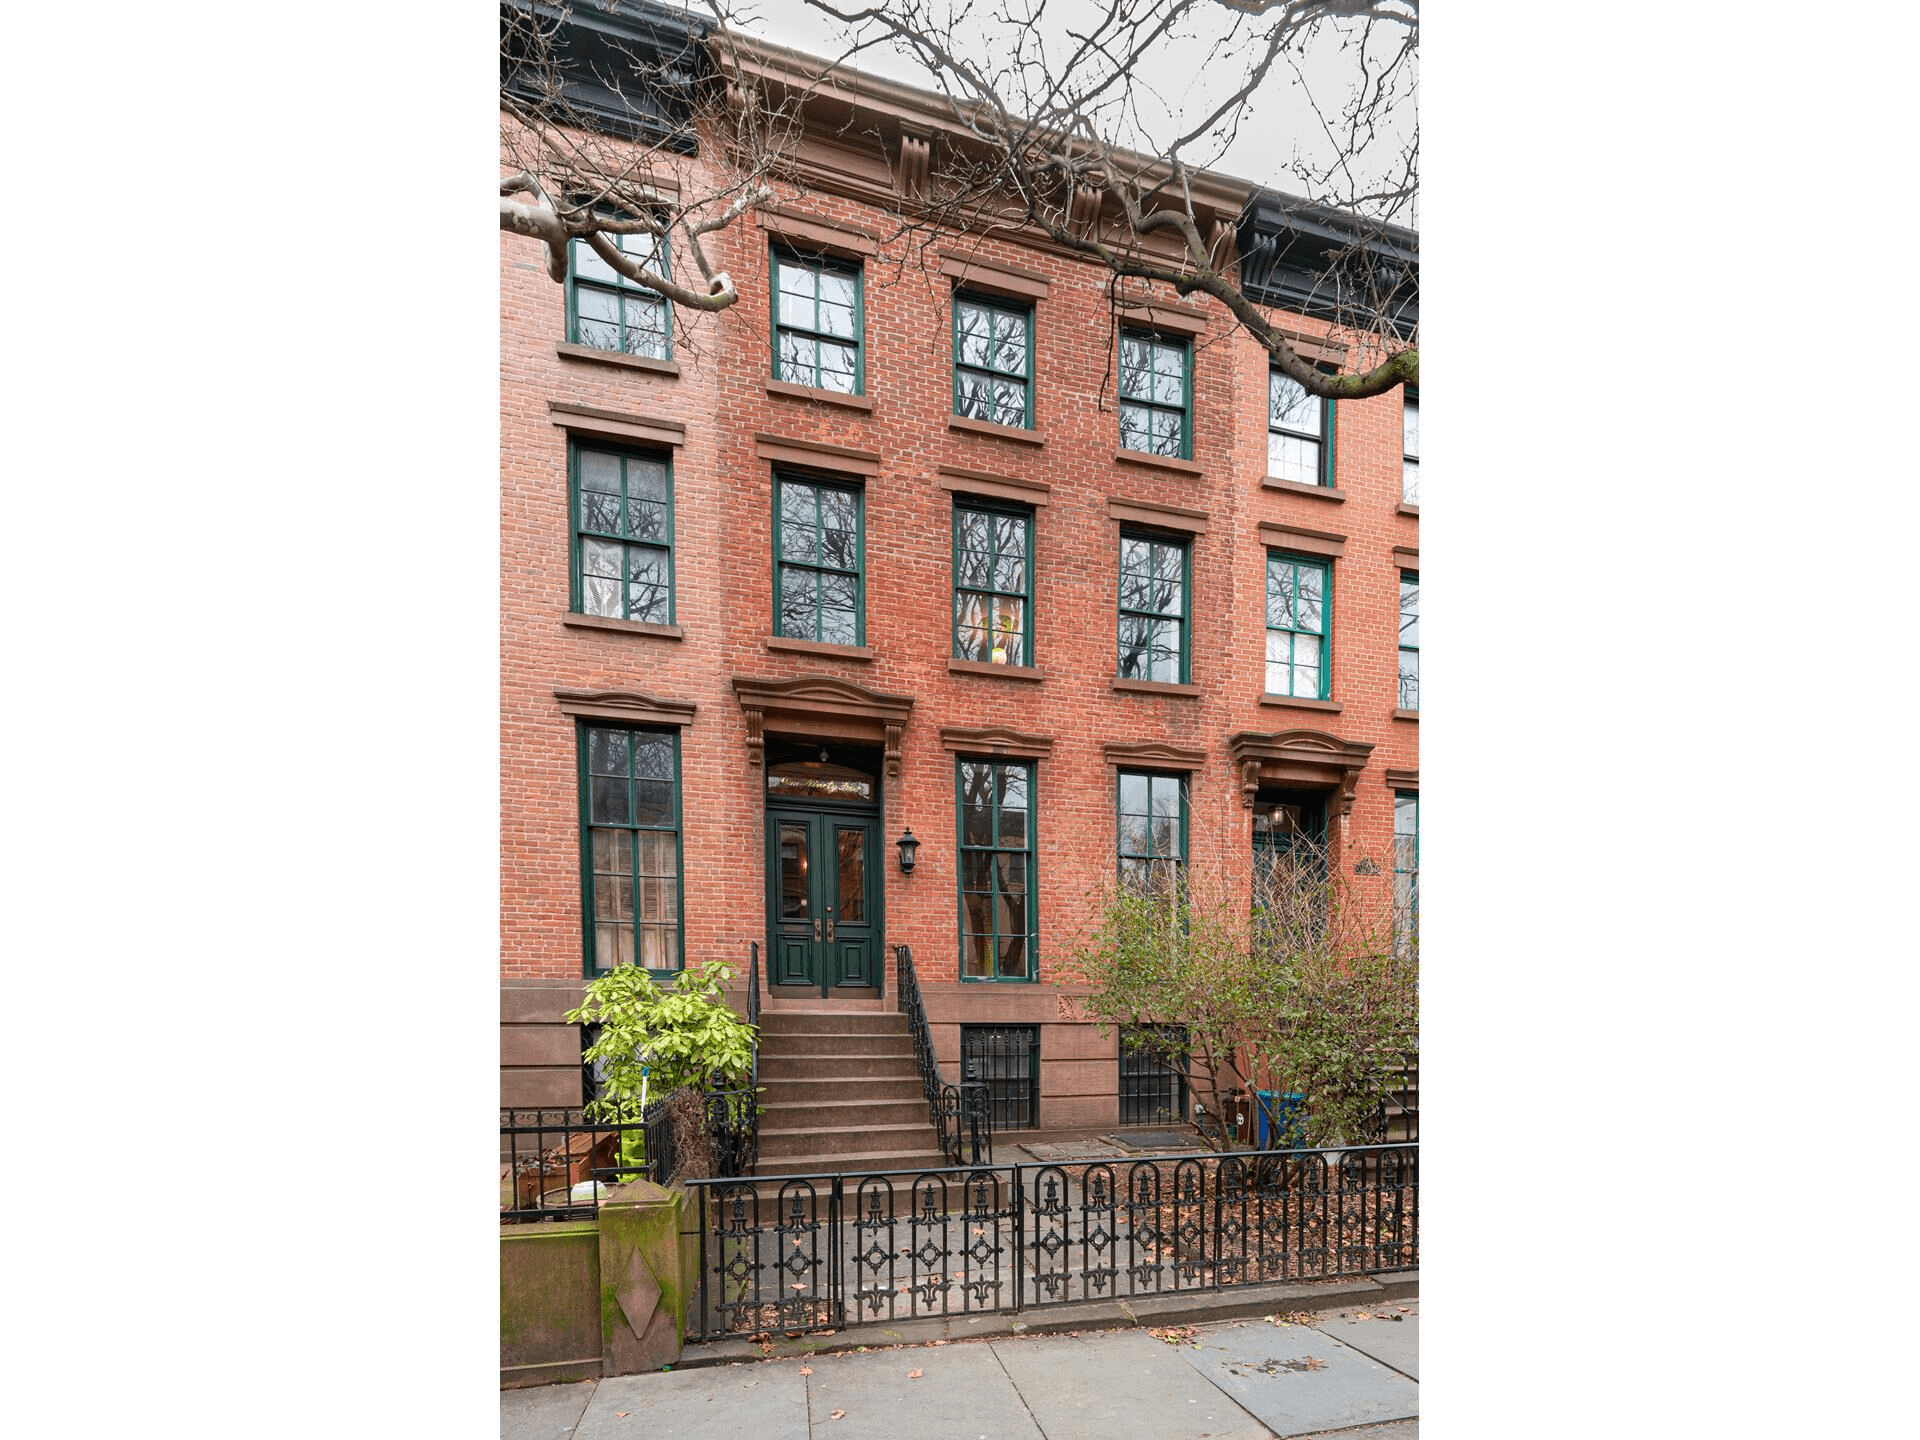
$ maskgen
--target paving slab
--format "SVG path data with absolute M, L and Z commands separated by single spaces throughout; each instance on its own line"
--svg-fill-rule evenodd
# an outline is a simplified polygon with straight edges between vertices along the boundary
M 1048 1440 L 1111 1440 L 1114 1436 L 1214 1437 L 1218 1440 L 1268 1440 L 1270 1432 L 1177 1355 L 1170 1346 L 1141 1332 L 1104 1332 L 1099 1334 L 996 1341 L 991 1346 Z
M 1134 1152 L 1103 1140 L 1083 1140 L 1054 1143 L 1032 1143 L 1016 1147 L 1041 1164 L 1107 1161 L 1129 1158 Z
M 1291 1436 L 1416 1417 L 1418 1413 L 1418 1383 L 1313 1327 L 1298 1325 L 1279 1326 L 1256 1322 L 1203 1329 L 1197 1346 L 1179 1346 L 1174 1352 L 1279 1436 Z
M 656 1440 L 670 1435 L 676 1440 L 737 1440 L 746 1435 L 758 1440 L 808 1440 L 807 1383 L 793 1362 L 683 1372 L 657 1373 L 605 1378 L 598 1383 L 591 1401 L 570 1440 Z
M 1047 1440 L 989 1344 L 821 1356 L 810 1362 L 809 1405 L 815 1433 L 831 1440 L 897 1440 L 904 1434 L 915 1440 Z M 760 1432 L 744 1427 L 737 1434 L 762 1440 Z M 835 1409 L 846 1411 L 841 1421 L 828 1423 Z M 907 1378 L 916 1367 L 924 1372 L 921 1379 Z
M 1329 1318 L 1320 1322 L 1319 1327 L 1324 1333 L 1414 1379 L 1418 1379 L 1418 1354 L 1419 1316 L 1410 1312 L 1397 1321 L 1377 1316 L 1371 1319 Z
M 501 1393 L 501 1440 L 574 1440 L 576 1427 L 592 1397 L 596 1381 L 571 1383 L 506 1390 Z

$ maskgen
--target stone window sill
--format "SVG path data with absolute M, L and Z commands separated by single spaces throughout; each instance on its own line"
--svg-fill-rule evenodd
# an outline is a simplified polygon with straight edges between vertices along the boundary
M 1202 476 L 1204 472 L 1200 465 L 1189 460 L 1156 455 L 1125 449 L 1118 449 L 1115 453 L 1115 461 L 1150 468 L 1161 469 L 1196 478 Z
M 766 392 L 771 395 L 832 406 L 871 414 L 874 407 L 870 397 L 814 387 L 809 387 L 770 378 L 766 383 Z
M 1118 692 L 1197 698 L 1203 693 L 1198 685 L 1147 681 L 1114 676 L 1110 682 L 1111 689 Z
M 682 371 L 676 362 L 569 343 L 560 343 L 555 346 L 559 357 L 677 377 Z
M 1419 711 L 1396 708 L 1392 713 L 1392 718 L 1397 721 L 1407 721 L 1417 723 L 1419 718 Z
M 1310 498 L 1343 504 L 1347 498 L 1346 493 L 1338 489 L 1289 481 L 1269 477 L 1262 480 L 1263 488 L 1287 493 L 1303 495 Z
M 1420 513 L 1420 507 L 1416 504 L 1410 504 L 1402 502 L 1396 506 L 1396 514 L 1410 516 L 1418 520 Z
M 1261 697 L 1259 703 L 1264 706 L 1295 709 L 1336 714 L 1341 712 L 1344 707 L 1343 702 L 1278 695 L 1265 692 Z
M 853 646 L 778 636 L 766 636 L 763 642 L 767 650 L 870 663 L 874 657 L 874 651 L 868 646 Z
M 1044 679 L 1044 673 L 1035 667 L 975 661 L 958 658 L 948 658 L 947 665 L 948 673 L 962 673 L 989 676 L 995 678 L 1038 683 Z
M 950 415 L 947 422 L 949 430 L 992 438 L 1006 440 L 1025 445 L 1038 447 L 1046 444 L 1043 432 L 983 421 L 958 415 Z
M 563 617 L 562 623 L 566 628 L 612 631 L 676 640 L 684 640 L 684 628 L 677 624 L 666 625 L 570 612 Z

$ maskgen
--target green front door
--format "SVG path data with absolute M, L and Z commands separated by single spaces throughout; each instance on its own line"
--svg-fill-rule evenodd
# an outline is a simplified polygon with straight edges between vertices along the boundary
M 769 806 L 766 813 L 769 935 L 769 981 L 775 985 L 812 987 L 824 998 L 836 992 L 879 991 L 881 939 L 876 847 L 879 826 L 875 817 L 832 810 Z

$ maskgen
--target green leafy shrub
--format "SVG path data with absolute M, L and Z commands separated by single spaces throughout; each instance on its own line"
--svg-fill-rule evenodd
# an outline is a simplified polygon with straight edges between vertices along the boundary
M 735 971 L 723 962 L 708 961 L 689 968 L 664 987 L 640 966 L 622 966 L 595 978 L 587 985 L 584 1004 L 567 1015 L 568 1022 L 600 1025 L 599 1038 L 583 1054 L 600 1065 L 603 1077 L 601 1099 L 588 1107 L 590 1119 L 625 1118 L 636 1111 L 642 1093 L 643 1065 L 649 1098 L 663 1098 L 682 1086 L 700 1089 L 737 1087 L 747 1083 L 756 1033 L 724 1000 L 724 987 Z

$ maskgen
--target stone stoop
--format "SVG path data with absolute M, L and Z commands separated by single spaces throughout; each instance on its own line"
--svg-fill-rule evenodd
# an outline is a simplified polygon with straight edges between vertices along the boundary
M 896 1012 L 780 1010 L 762 1011 L 758 1074 L 763 1087 L 756 1180 L 799 1174 L 868 1172 L 937 1168 L 945 1164 L 936 1131 L 930 1123 L 906 1017 Z

